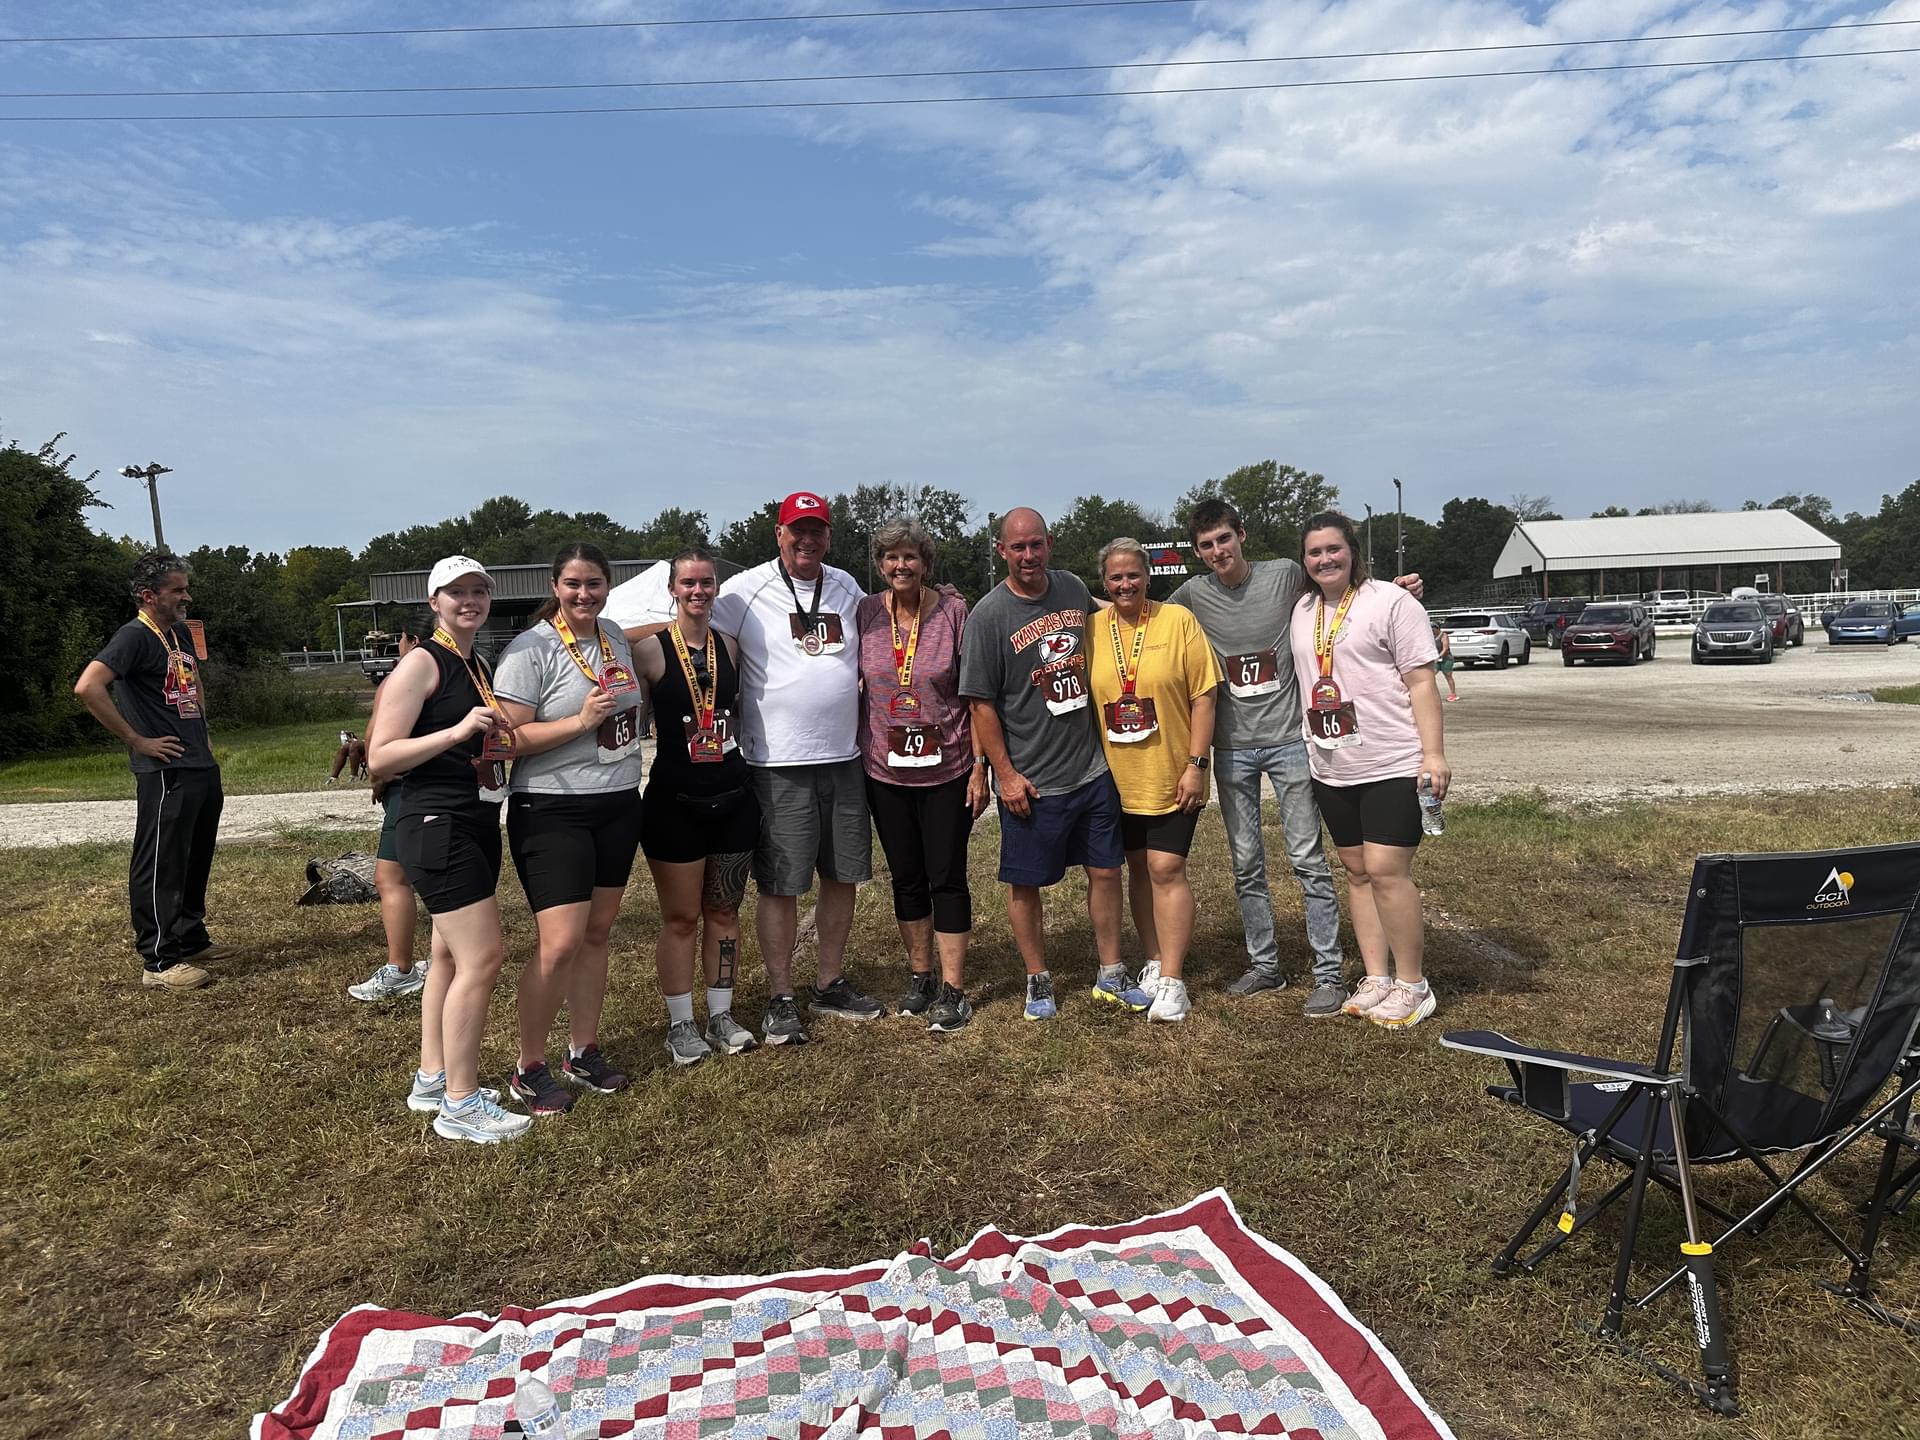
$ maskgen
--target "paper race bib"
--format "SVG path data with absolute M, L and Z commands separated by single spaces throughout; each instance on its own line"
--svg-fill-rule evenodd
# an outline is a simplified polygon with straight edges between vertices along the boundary
M 845 649 L 842 618 L 837 612 L 826 612 L 811 620 L 797 612 L 789 616 L 793 640 L 801 651 L 811 657 L 840 653 Z
M 1125 696 L 1104 706 L 1106 738 L 1113 743 L 1137 743 L 1149 739 L 1158 729 L 1155 702 L 1150 698 Z
M 638 747 L 640 710 L 637 706 L 617 711 L 601 722 L 597 730 L 597 760 L 601 763 L 616 763 L 633 753 Z
M 1230 695 L 1236 698 L 1249 698 L 1274 693 L 1281 687 L 1276 646 L 1254 652 L 1224 657 L 1222 664 Z
M 1310 707 L 1306 713 L 1306 726 L 1309 737 L 1318 748 L 1330 750 L 1352 747 L 1363 743 L 1359 732 L 1353 702 L 1345 701 L 1332 708 Z
M 484 755 L 472 762 L 475 768 L 478 796 L 483 802 L 500 803 L 506 799 L 508 774 L 505 760 Z
M 1041 689 L 1047 709 L 1056 716 L 1084 710 L 1089 703 L 1085 680 L 1084 658 L 1075 656 L 1056 667 L 1045 667 L 1033 673 L 1032 684 Z
M 915 769 L 936 766 L 941 762 L 942 755 L 937 736 L 931 727 L 915 724 L 889 726 L 887 733 L 887 750 L 886 763 L 891 768 Z

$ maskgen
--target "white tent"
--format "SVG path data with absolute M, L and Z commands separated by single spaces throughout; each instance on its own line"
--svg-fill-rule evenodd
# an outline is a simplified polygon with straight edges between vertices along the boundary
M 669 561 L 659 561 L 632 578 L 609 590 L 603 618 L 623 628 L 652 623 L 664 623 L 673 619 L 674 605 L 668 589 Z

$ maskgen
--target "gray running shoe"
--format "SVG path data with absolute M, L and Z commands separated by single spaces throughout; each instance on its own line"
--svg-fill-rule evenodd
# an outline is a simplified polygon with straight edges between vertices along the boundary
M 957 987 L 942 983 L 928 1011 L 928 1031 L 935 1033 L 952 1033 L 964 1028 L 972 1018 L 974 1008 Z
M 697 1064 L 712 1054 L 711 1048 L 703 1038 L 695 1021 L 691 1019 L 672 1023 L 666 1032 L 665 1047 L 676 1066 L 689 1066 Z
M 421 966 L 409 971 L 401 971 L 389 962 L 381 966 L 367 981 L 347 987 L 347 993 L 354 999 L 369 1002 L 418 994 L 423 989 L 425 982 Z
M 1304 1002 L 1303 1015 L 1312 1018 L 1325 1018 L 1339 1016 L 1348 997 L 1345 987 L 1337 982 L 1318 983 Z
M 1228 994 L 1244 997 L 1286 988 L 1287 982 L 1281 975 L 1255 967 L 1250 969 L 1228 987 Z
M 884 1013 L 884 1006 L 855 990 L 843 974 L 824 988 L 813 988 L 810 1009 L 814 1014 L 856 1021 L 866 1021 L 880 1018 Z
M 727 1055 L 736 1055 L 755 1048 L 758 1043 L 752 1032 L 734 1020 L 730 1013 L 723 1011 L 709 1017 L 705 1032 L 705 1039 L 714 1050 Z
M 917 1016 L 927 1013 L 934 1001 L 938 985 L 935 976 L 930 972 L 915 972 L 911 974 L 909 990 L 899 1003 L 898 1010 L 901 1015 Z
M 447 1090 L 444 1072 L 430 1083 L 423 1083 L 416 1072 L 406 1103 L 409 1109 L 419 1113 L 437 1113 Z M 481 1086 L 477 1092 L 490 1103 L 497 1104 L 500 1097 L 498 1089 Z
M 796 998 L 790 995 L 768 997 L 763 1022 L 763 1037 L 767 1045 L 806 1044 L 810 1038 L 800 1018 Z

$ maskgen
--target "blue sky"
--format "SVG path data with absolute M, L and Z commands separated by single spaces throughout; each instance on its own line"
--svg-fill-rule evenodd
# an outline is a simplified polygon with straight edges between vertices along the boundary
M 142 534 L 145 505 L 119 465 L 160 459 L 169 536 L 176 545 L 342 543 L 453 513 L 496 493 L 641 522 L 668 504 L 706 508 L 716 526 L 785 491 L 888 480 L 957 487 L 983 511 L 1099 493 L 1164 507 L 1193 483 L 1266 456 L 1326 473 L 1350 507 L 1391 505 L 1393 474 L 1428 516 L 1453 494 L 1548 495 L 1567 513 L 1695 496 L 1725 504 L 1811 490 L 1864 510 L 1920 476 L 1920 53 L 1775 65 L 1069 102 L 410 121 L 0 123 L 0 433 L 32 446 L 60 429 L 115 506 L 103 528 Z M 1831 5 L 1210 0 L 1123 9 L 539 34 L 0 47 L 0 90 L 16 91 L 609 82 L 1136 61 L 1115 83 L 1143 87 L 1920 45 L 1920 26 L 1560 51 L 1177 69 L 1166 62 L 1920 18 L 1920 0 L 1850 10 Z M 0 16 L 0 35 L 585 21 L 889 8 L 885 0 L 576 0 L 143 4 L 16 0 Z M 1100 88 L 1094 74 L 466 96 L 0 101 L 0 114 L 519 107 Z

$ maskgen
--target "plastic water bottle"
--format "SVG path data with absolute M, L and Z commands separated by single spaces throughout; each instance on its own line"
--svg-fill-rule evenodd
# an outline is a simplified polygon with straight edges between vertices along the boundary
M 530 1374 L 523 1374 L 517 1382 L 513 1404 L 513 1416 L 523 1436 L 539 1437 L 543 1440 L 567 1440 L 567 1432 L 553 1391 L 542 1379 Z
M 1434 792 L 1431 773 L 1421 773 L 1418 786 L 1418 796 L 1421 814 L 1422 829 L 1425 835 L 1436 836 L 1444 834 L 1445 828 L 1441 800 Z

